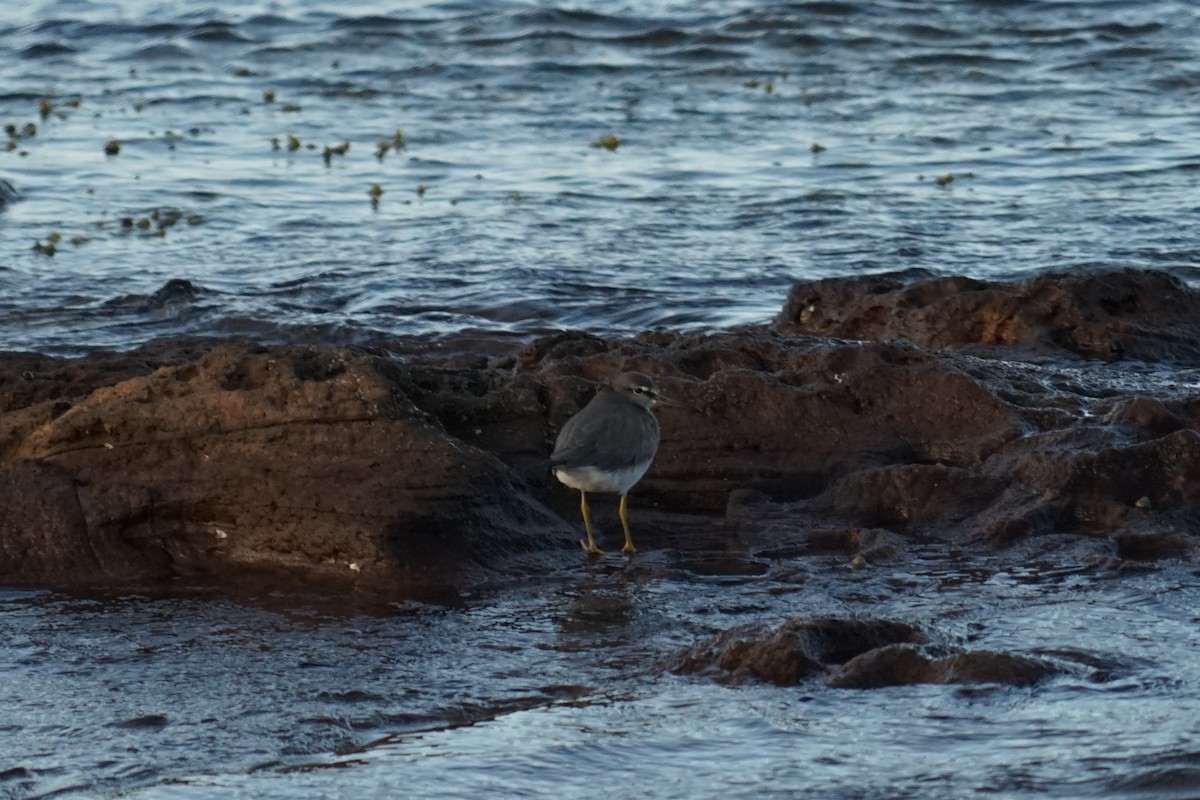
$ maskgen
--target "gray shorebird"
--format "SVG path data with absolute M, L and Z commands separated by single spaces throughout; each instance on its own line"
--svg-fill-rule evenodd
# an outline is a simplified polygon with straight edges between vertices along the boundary
M 627 509 L 627 493 L 644 475 L 656 454 L 660 432 L 659 425 L 651 410 L 659 399 L 657 387 L 651 377 L 635 372 L 617 374 L 578 413 L 568 420 L 558 435 L 550 463 L 552 471 L 561 483 L 580 491 L 580 507 L 587 538 L 579 544 L 590 555 L 603 554 L 594 541 L 586 492 L 607 492 L 620 494 L 619 514 L 625 539 L 622 551 L 627 554 L 635 552 L 630 533 Z

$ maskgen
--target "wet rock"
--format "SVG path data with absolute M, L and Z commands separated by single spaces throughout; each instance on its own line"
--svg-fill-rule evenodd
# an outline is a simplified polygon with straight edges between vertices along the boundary
M 111 723 L 110 726 L 115 728 L 128 729 L 160 730 L 169 724 L 169 720 L 167 716 L 160 714 L 151 714 L 123 720 Z
M 901 338 L 933 350 L 969 349 L 979 354 L 997 346 L 1050 355 L 1068 354 L 1107 361 L 1128 359 L 1200 364 L 1200 293 L 1170 273 L 1150 270 L 1116 269 L 1073 273 L 1051 273 L 1016 282 L 990 282 L 961 277 L 938 277 L 920 270 L 852 278 L 837 278 L 795 284 L 778 322 L 780 328 L 842 338 L 884 341 Z
M 813 675 L 823 675 L 834 665 L 849 661 L 859 654 L 896 642 L 925 642 L 924 634 L 905 623 L 883 620 L 842 619 L 830 617 L 798 618 L 787 621 L 775 631 L 764 633 L 759 629 L 750 628 L 727 631 L 676 656 L 667 667 L 676 674 L 707 674 L 725 682 L 738 682 L 751 679 L 782 685 L 794 685 Z
M 1012 284 L 896 276 L 818 284 L 853 305 L 877 301 L 887 313 L 861 314 L 854 331 L 816 322 L 812 309 L 799 323 L 705 335 L 649 333 L 621 341 L 572 332 L 550 336 L 498 357 L 486 357 L 472 338 L 466 352 L 420 343 L 358 353 L 332 347 L 272 347 L 194 339 L 159 341 L 133 352 L 66 359 L 19 353 L 0 353 L 0 476 L 11 487 L 1 499 L 0 579 L 27 583 L 200 573 L 224 575 L 251 568 L 396 585 L 495 565 L 512 554 L 560 552 L 578 532 L 577 496 L 554 481 L 545 463 L 558 430 L 608 376 L 627 368 L 653 374 L 674 402 L 658 408 L 663 439 L 654 465 L 630 497 L 639 548 L 753 554 L 768 561 L 835 553 L 857 568 L 903 557 L 910 542 L 938 541 L 974 548 L 1009 548 L 1015 558 L 1150 560 L 1200 558 L 1192 532 L 1200 529 L 1200 397 L 1200 371 L 1085 362 L 1064 351 L 1054 325 L 1084 315 L 1137 332 L 1125 357 L 1158 341 L 1158 357 L 1184 358 L 1187 344 L 1180 339 L 1192 292 L 1170 276 L 1107 273 L 1045 277 Z M 933 318 L 986 297 L 1024 298 L 1011 329 L 1035 333 L 1000 338 L 1041 354 L 1023 362 L 1008 343 L 1002 359 L 963 352 L 968 337 L 945 334 L 961 323 Z M 941 334 L 894 342 L 825 340 L 797 332 L 796 327 L 886 338 L 920 309 Z M 602 541 L 619 537 L 615 501 L 593 504 Z M 1060 293 L 1061 309 L 1038 317 L 1031 293 Z M 1123 286 L 1168 291 L 1166 300 L 1119 293 Z M 1063 536 L 1085 538 L 1099 546 L 1059 548 Z
M 99 350 L 83 358 L 64 359 L 32 353 L 8 352 L 0 353 L 0 413 L 8 427 L 0 424 L 0 456 L 7 455 L 13 445 L 3 437 L 13 435 L 13 420 L 32 412 L 33 416 L 49 413 L 43 406 L 46 402 L 69 405 L 74 399 L 82 397 L 99 388 L 131 378 L 146 375 L 161 367 L 192 362 L 222 343 L 215 340 L 196 337 L 175 337 L 155 341 L 127 353 Z
M 114 579 L 128 578 L 159 571 L 162 561 L 153 554 L 141 552 L 107 530 L 89 531 L 89 523 L 79 495 L 79 484 L 70 471 L 53 464 L 26 460 L 0 461 L 0 576 L 6 583 L 27 584 L 59 579 L 80 580 L 102 575 Z
M 176 278 L 168 281 L 151 295 L 145 299 L 142 310 L 146 312 L 158 312 L 178 306 L 184 306 L 190 303 L 203 293 L 203 289 L 189 280 Z
M 1133 524 L 1130 515 L 1141 497 L 1147 497 L 1158 520 L 1185 531 L 1198 520 L 1196 459 L 1200 454 L 1195 423 L 1184 400 L 1114 404 L 1108 386 L 1080 388 L 1067 405 L 1061 388 L 1000 398 L 1014 382 L 1011 364 L 992 369 L 975 359 L 962 360 L 891 345 L 855 345 L 742 336 L 672 341 L 649 370 L 669 374 L 681 363 L 696 363 L 696 352 L 724 351 L 722 364 L 753 357 L 758 369 L 718 370 L 699 383 L 681 376 L 661 381 L 672 394 L 687 397 L 688 406 L 662 408 L 663 442 L 658 460 L 637 493 L 666 506 L 725 514 L 747 538 L 756 529 L 781 538 L 790 530 L 823 527 L 835 519 L 852 528 L 878 528 L 957 541 L 1008 545 L 1032 536 L 1072 533 L 1106 536 Z M 581 369 L 618 366 L 609 352 L 580 360 Z M 1098 422 L 1091 405 L 1106 405 L 1119 419 Z M 1097 402 L 1088 393 L 1106 395 Z
M 1181 415 L 1170 409 L 1164 401 L 1157 398 L 1141 396 L 1135 396 L 1117 400 L 1113 407 L 1104 417 L 1105 422 L 1114 425 L 1121 425 L 1130 427 L 1139 440 L 1155 439 L 1175 432 L 1185 427 L 1188 423 Z
M 699 644 L 673 659 L 669 665 L 669 670 L 677 674 L 707 674 L 724 682 L 736 683 L 752 679 L 783 686 L 794 685 L 813 674 L 824 674 L 826 667 L 805 653 L 798 638 L 793 632 L 782 629 L 763 638 L 754 638 L 749 631 L 728 631 L 711 641 Z
M 990 394 L 985 386 L 944 359 L 911 348 L 892 345 L 824 345 L 807 338 L 756 333 L 689 337 L 658 335 L 560 362 L 524 362 L 544 383 L 543 394 L 552 428 L 570 416 L 593 390 L 594 381 L 621 369 L 644 369 L 656 375 L 676 404 L 659 408 L 664 440 L 641 494 L 651 493 L 665 505 L 713 514 L 725 511 L 733 490 L 750 490 L 778 502 L 817 496 L 840 476 L 884 465 L 937 462 L 952 465 L 976 465 L 1022 433 L 1020 410 Z
M 0 479 L 4 481 L 0 578 L 9 583 L 92 581 L 199 574 L 228 577 L 249 572 L 291 573 L 305 580 L 401 587 L 442 579 L 505 554 L 552 545 L 547 533 L 557 520 L 533 501 L 497 458 L 450 437 L 376 369 L 373 360 L 330 349 L 231 346 L 219 347 L 190 362 L 98 387 L 59 414 L 40 414 L 29 407 L 12 417 Z
M 884 562 L 896 557 L 904 548 L 904 538 L 890 531 L 876 528 L 813 525 L 785 534 L 781 529 L 776 538 L 783 541 L 757 548 L 755 552 L 759 559 L 779 560 L 826 554 L 836 554 L 861 558 L 866 565 Z M 749 519 L 760 522 L 763 514 L 761 508 L 749 513 Z M 789 518 L 785 510 L 778 513 L 777 519 L 782 523 Z
M 1200 537 L 1189 533 L 1169 529 L 1143 531 L 1122 531 L 1113 537 L 1116 558 L 1140 561 L 1155 560 L 1166 558 L 1183 558 L 1194 559 L 1200 552 Z
M 785 624 L 784 629 L 794 631 L 805 652 L 810 654 L 814 659 L 827 664 L 842 664 L 865 652 L 893 643 L 922 643 L 927 641 L 925 634 L 916 628 L 906 623 L 888 620 L 843 619 L 832 617 L 818 617 L 793 620 Z
M 1031 686 L 1055 674 L 1059 671 L 1049 662 L 1017 655 L 985 651 L 966 652 L 939 658 L 931 658 L 911 647 L 900 645 L 891 645 L 866 652 L 845 663 L 829 680 L 831 687 L 867 689 L 924 683 L 945 684 L 967 684 L 994 683 L 1015 686 Z
M 930 643 L 927 634 L 904 622 L 823 617 L 808 618 L 801 617 L 790 619 L 776 630 L 765 632 L 758 628 L 742 628 L 726 631 L 673 657 L 667 669 L 678 674 L 701 674 L 729 684 L 755 680 L 786 686 L 825 676 L 832 687 L 863 689 L 922 683 L 957 684 L 994 683 L 1027 687 L 1059 672 L 1058 667 L 1045 660 L 989 651 L 967 651 L 933 658 L 918 647 Z
M 137 313 L 155 318 L 161 318 L 178 315 L 193 307 L 199 307 L 203 299 L 211 293 L 203 287 L 186 279 L 174 278 L 167 281 L 153 293 L 120 295 L 110 299 L 104 304 L 108 307 L 129 309 Z
M 958 522 L 984 510 L 1003 489 L 996 479 L 973 470 L 942 465 L 904 464 L 862 470 L 846 475 L 822 495 L 821 502 L 838 514 L 851 514 L 863 524 L 903 527 L 916 523 Z

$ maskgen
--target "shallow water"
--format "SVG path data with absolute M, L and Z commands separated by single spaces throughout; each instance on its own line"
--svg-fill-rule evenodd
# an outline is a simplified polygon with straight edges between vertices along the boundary
M 0 348 L 73 353 L 180 333 L 349 343 L 476 333 L 519 340 L 564 326 L 615 335 L 656 327 L 697 330 L 770 319 L 796 279 L 918 267 L 945 273 L 1004 278 L 1056 266 L 1194 267 L 1197 261 L 1195 117 L 1200 9 L 1187 2 L 626 3 L 619 8 L 499 2 L 353 6 L 304 0 L 217 7 L 203 3 L 57 1 L 16 4 L 0 13 L 0 124 L 38 126 L 0 154 L 0 175 L 21 190 L 0 216 Z M 1177 564 L 1138 574 L 1088 571 L 1070 563 L 1022 568 L 947 552 L 852 573 L 841 558 L 698 558 L 661 550 L 589 571 L 581 566 L 482 588 L 455 604 L 386 604 L 268 593 L 234 597 L 191 586 L 94 598 L 18 590 L 0 593 L 0 797 L 216 798 L 445 796 L 958 798 L 977 792 L 999 797 L 1186 797 L 1200 795 L 1196 574 Z M 661 672 L 671 653 L 720 628 L 819 613 L 891 617 L 919 623 L 950 644 L 1051 657 L 1068 672 L 1034 689 L 911 687 L 871 691 L 731 686 Z M 1195 381 L 1149 369 L 1111 378 L 1118 381 Z M 400 129 L 407 147 L 376 158 L 376 146 Z M 589 145 L 609 133 L 621 139 L 615 152 Z M 321 153 L 348 140 L 345 155 Z
M 975 276 L 1012 276 L 1054 266 L 1194 266 L 1197 257 L 1195 110 L 1200 7 L 1184 2 L 722 2 L 563 6 L 511 2 L 342 5 L 314 0 L 251 2 L 223 8 L 202 2 L 41 0 L 15 5 L 0 16 L 0 122 L 15 125 L 14 150 L 0 153 L 0 173 L 23 193 L 0 218 L 0 347 L 60 352 L 133 345 L 166 333 L 243 334 L 263 339 L 356 342 L 397 335 L 452 336 L 469 329 L 517 339 L 563 327 L 622 334 L 654 327 L 698 329 L 770 319 L 794 279 L 916 267 Z M 376 158 L 376 147 L 402 129 L 407 148 Z M 621 141 L 615 152 L 589 146 L 610 133 Z M 175 278 L 195 285 L 154 295 Z M 385 192 L 373 210 L 367 192 L 376 183 Z M 53 257 L 34 251 L 60 234 Z M 324 149 L 344 142 L 351 148 L 324 160 Z M 120 155 L 103 154 L 109 138 L 120 140 Z
M 725 556 L 725 572 L 661 551 L 624 567 L 621 558 L 490 587 L 452 607 L 416 603 L 372 607 L 280 594 L 227 598 L 198 589 L 97 599 L 11 591 L 0 600 L 6 769 L 0 784 L 9 796 L 180 798 L 557 796 L 595 797 L 599 784 L 614 797 L 960 797 L 981 791 L 993 796 L 1192 797 L 1200 786 L 1200 747 L 1195 728 L 1200 676 L 1192 645 L 1200 593 L 1194 571 L 1177 568 L 1132 575 L 1072 568 L 1009 567 L 940 550 L 912 563 L 852 572 L 840 556 L 777 561 Z M 661 672 L 670 655 L 710 632 L 747 622 L 777 623 L 791 615 L 825 613 L 915 620 L 944 645 L 1039 655 L 1059 662 L 1065 674 L 1033 688 L 919 686 L 872 690 L 829 690 L 816 681 L 796 688 L 724 685 Z

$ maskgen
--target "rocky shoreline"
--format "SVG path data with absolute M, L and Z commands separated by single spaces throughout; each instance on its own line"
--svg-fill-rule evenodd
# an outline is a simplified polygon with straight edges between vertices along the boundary
M 275 346 L 197 339 L 156 341 L 128 353 L 100 352 L 74 360 L 19 353 L 0 353 L 0 581 L 7 585 L 97 586 L 191 575 L 231 581 L 267 576 L 321 586 L 401 593 L 577 559 L 575 498 L 548 475 L 545 460 L 559 426 L 590 397 L 596 383 L 621 368 L 651 373 L 678 402 L 660 409 L 663 440 L 655 465 L 630 497 L 636 536 L 642 550 L 845 553 L 846 563 L 866 567 L 902 557 L 912 542 L 932 540 L 1113 567 L 1200 555 L 1200 293 L 1164 272 L 1114 270 L 1053 274 L 1003 284 L 909 273 L 796 284 L 776 324 L 703 335 L 650 332 L 615 342 L 576 332 L 546 337 L 506 356 L 484 358 L 427 347 L 401 356 L 320 346 Z M 597 501 L 599 527 L 613 537 L 615 514 Z

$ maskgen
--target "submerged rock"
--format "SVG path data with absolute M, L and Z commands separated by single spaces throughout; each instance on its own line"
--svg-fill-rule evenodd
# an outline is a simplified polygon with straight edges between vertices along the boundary
M 842 619 L 831 617 L 798 617 L 787 621 L 776 630 L 765 633 L 756 628 L 729 630 L 708 641 L 701 642 L 673 658 L 668 666 L 669 670 L 678 674 L 707 674 L 725 682 L 738 682 L 753 679 L 783 686 L 796 684 L 813 675 L 823 675 L 833 666 L 850 660 L 861 654 L 898 642 L 926 642 L 925 634 L 904 623 L 885 620 Z
M 845 664 L 830 678 L 829 685 L 836 688 L 853 688 L 866 689 L 925 683 L 942 684 L 972 684 L 991 683 L 1021 687 L 1033 685 L 1058 673 L 1058 668 L 1044 660 L 1012 654 L 988 651 L 969 651 L 934 659 L 911 647 L 892 645 L 864 653 Z
M 1040 659 L 987 651 L 966 651 L 938 657 L 925 654 L 919 647 L 931 641 L 927 634 L 915 627 L 900 621 L 799 617 L 788 620 L 775 631 L 764 632 L 758 628 L 728 630 L 673 657 L 667 667 L 676 674 L 702 674 L 730 684 L 753 679 L 786 687 L 823 676 L 833 688 L 873 688 L 921 683 L 963 684 L 994 683 L 1017 686 L 1030 686 L 1060 671 L 1051 663 Z

